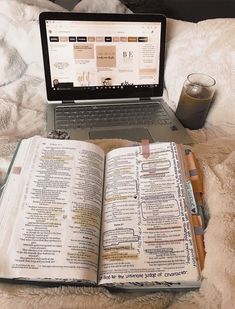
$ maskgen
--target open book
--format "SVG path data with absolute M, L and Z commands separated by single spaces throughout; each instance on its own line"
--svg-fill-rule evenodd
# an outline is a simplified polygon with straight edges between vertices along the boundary
M 187 179 L 180 147 L 173 143 L 150 143 L 147 156 L 142 146 L 125 147 L 113 150 L 105 154 L 102 149 L 92 143 L 69 140 L 53 140 L 35 136 L 21 142 L 11 166 L 8 177 L 1 195 L 0 204 L 0 278 L 33 281 L 91 284 L 130 289 L 195 288 L 200 286 L 200 268 L 198 264 L 190 210 Z

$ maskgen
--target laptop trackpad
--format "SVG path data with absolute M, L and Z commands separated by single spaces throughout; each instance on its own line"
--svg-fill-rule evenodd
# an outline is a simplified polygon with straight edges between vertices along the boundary
M 147 128 L 130 128 L 130 129 L 110 130 L 90 131 L 89 134 L 89 138 L 92 139 L 107 139 L 114 138 L 127 139 L 133 141 L 137 141 L 139 142 L 144 139 L 148 139 L 150 143 L 151 142 L 155 142 L 154 141 Z

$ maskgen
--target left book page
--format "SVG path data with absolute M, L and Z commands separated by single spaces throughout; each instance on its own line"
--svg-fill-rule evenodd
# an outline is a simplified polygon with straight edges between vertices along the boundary
M 35 137 L 22 141 L 12 166 L 4 189 L 0 199 L 0 278 L 51 281 L 86 281 L 97 284 L 97 275 L 101 216 L 104 161 L 105 155 L 102 149 L 90 143 L 76 141 L 54 140 L 38 137 Z

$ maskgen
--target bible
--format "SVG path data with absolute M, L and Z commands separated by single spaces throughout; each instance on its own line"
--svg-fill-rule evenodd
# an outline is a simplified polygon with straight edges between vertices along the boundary
M 0 201 L 0 279 L 28 282 L 90 285 L 94 285 L 130 290 L 188 289 L 199 288 L 201 280 L 201 274 L 193 225 L 192 215 L 190 210 L 193 197 L 189 176 L 184 161 L 184 151 L 180 145 L 169 142 L 118 148 L 105 153 L 100 147 L 89 142 L 51 139 L 36 136 L 21 141 L 9 169 L 8 176 L 2 190 Z

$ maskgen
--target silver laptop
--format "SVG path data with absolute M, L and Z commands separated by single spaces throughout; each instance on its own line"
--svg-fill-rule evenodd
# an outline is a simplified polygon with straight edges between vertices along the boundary
M 55 130 L 65 131 L 71 138 L 81 140 L 105 138 L 121 138 L 138 141 L 145 139 L 152 141 L 174 141 L 178 143 L 191 143 L 191 139 L 172 111 L 162 99 L 164 74 L 164 60 L 166 19 L 163 15 L 141 14 L 105 14 L 42 12 L 40 16 L 40 27 L 47 94 L 48 101 L 47 118 L 48 132 Z

